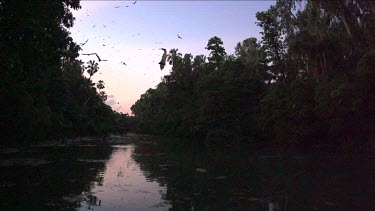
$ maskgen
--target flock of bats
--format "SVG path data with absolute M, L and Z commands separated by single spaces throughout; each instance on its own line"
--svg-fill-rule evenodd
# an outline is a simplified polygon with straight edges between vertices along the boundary
M 164 52 L 162 56 L 162 58 L 160 62 L 158 64 L 160 65 L 160 69 L 163 70 L 166 63 L 167 54 L 167 50 L 165 48 L 161 48 L 159 49 L 164 51 Z M 82 55 L 86 55 L 91 56 L 89 55 L 94 55 L 98 58 L 99 62 L 104 61 L 109 61 L 107 60 L 101 59 L 97 53 L 90 53 L 86 54 L 82 54 Z M 126 66 L 128 65 L 124 62 L 122 62 L 120 63 Z
M 164 48 L 160 48 L 159 50 L 163 50 L 164 52 L 162 56 L 161 60 L 158 64 L 160 65 L 160 69 L 163 70 L 166 64 L 167 52 L 168 51 Z M 98 58 L 99 62 L 105 61 L 109 61 L 107 60 L 101 59 L 97 53 L 88 53 L 86 54 L 81 54 L 84 55 L 88 55 L 86 56 L 94 55 Z M 85 42 L 80 44 L 81 46 L 85 45 L 88 41 L 88 38 Z M 178 33 L 177 36 L 179 39 L 183 39 Z M 122 62 L 120 63 L 126 66 L 128 65 L 124 62 Z M 116 6 L 113 8 L 119 8 L 122 6 Z M 135 1 L 131 4 L 135 4 L 138 2 L 136 1 Z M 95 25 L 91 28 L 93 28 L 97 25 Z M 102 27 L 106 27 L 106 25 L 105 25 Z M 126 6 L 124 7 L 128 7 L 130 6 Z M 103 46 L 105 46 L 104 43 Z M 140 48 L 139 50 L 141 50 Z

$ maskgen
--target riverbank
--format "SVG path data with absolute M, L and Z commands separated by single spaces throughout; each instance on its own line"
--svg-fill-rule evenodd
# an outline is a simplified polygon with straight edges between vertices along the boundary
M 370 210 L 374 208 L 369 193 L 373 193 L 372 177 L 375 165 L 375 160 L 363 155 L 357 154 L 349 160 L 336 151 L 324 150 L 304 151 L 288 149 L 284 151 L 277 147 L 269 147 L 240 144 L 234 145 L 230 148 L 221 148 L 203 147 L 192 140 L 188 140 L 130 133 L 124 136 L 111 135 L 108 144 L 94 144 L 101 141 L 93 137 L 82 138 L 80 144 L 62 145 L 56 142 L 36 145 L 24 150 L 7 148 L 0 153 L 0 168 L 4 173 L 0 175 L 0 201 L 5 209 L 63 209 L 86 210 L 105 210 L 121 208 L 123 210 L 164 210 L 170 208 L 180 210 L 203 210 L 224 209 L 229 210 L 238 209 L 267 210 L 271 206 L 278 210 L 282 209 L 287 210 Z

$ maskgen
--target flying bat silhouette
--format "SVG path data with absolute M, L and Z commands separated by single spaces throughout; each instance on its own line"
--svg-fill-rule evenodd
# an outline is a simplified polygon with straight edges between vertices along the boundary
M 99 62 L 103 61 L 107 61 L 109 60 L 104 60 L 100 59 L 100 58 L 97 53 L 91 53 L 87 54 L 81 54 L 84 55 L 96 55 L 97 59 L 98 57 Z
M 166 49 L 163 48 L 159 49 L 164 51 L 164 52 L 162 56 L 162 58 L 160 62 L 157 64 L 160 64 L 160 68 L 162 71 L 166 63 L 167 53 Z
M 84 45 L 88 42 L 88 38 L 85 42 L 80 44 L 82 46 Z

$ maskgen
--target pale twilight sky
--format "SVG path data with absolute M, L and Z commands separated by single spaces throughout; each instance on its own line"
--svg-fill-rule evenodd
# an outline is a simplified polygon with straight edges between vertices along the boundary
M 92 77 L 92 81 L 104 80 L 106 86 L 104 90 L 108 95 L 107 104 L 111 105 L 114 110 L 125 113 L 131 113 L 130 106 L 135 103 L 146 90 L 153 88 L 161 81 L 161 77 L 169 73 L 172 66 L 168 65 L 161 71 L 158 64 L 164 51 L 157 49 L 162 48 L 170 49 L 177 48 L 181 54 L 190 53 L 194 55 L 203 54 L 207 56 L 208 52 L 205 48 L 209 39 L 214 36 L 220 37 L 223 41 L 227 54 L 232 54 L 237 43 L 252 36 L 260 39 L 260 27 L 256 26 L 256 12 L 267 10 L 276 1 L 139 1 L 135 4 L 131 1 L 81 1 L 82 8 L 78 11 L 72 10 L 76 19 L 74 27 L 70 29 L 71 35 L 77 44 L 89 40 L 82 48 L 81 53 L 98 53 L 101 59 L 108 59 L 99 63 L 99 72 Z M 79 59 L 85 62 L 98 59 L 94 56 L 80 55 Z M 122 60 L 127 66 L 121 65 Z M 178 34 L 184 39 L 178 39 Z

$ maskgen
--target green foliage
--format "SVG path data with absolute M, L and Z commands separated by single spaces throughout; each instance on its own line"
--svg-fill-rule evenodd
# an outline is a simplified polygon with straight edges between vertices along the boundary
M 99 70 L 98 63 L 97 64 L 94 60 L 90 60 L 88 63 L 88 64 L 86 68 L 87 71 L 90 76 L 90 80 L 92 76 Z
M 210 55 L 208 58 L 208 60 L 209 62 L 217 67 L 222 63 L 226 54 L 225 50 L 223 46 L 223 42 L 219 37 L 215 36 L 211 38 L 210 38 L 207 44 L 206 49 L 210 51 Z
M 297 8 L 295 0 L 279 0 L 269 10 L 257 13 L 258 26 L 262 27 L 262 40 L 258 42 L 255 38 L 249 38 L 237 44 L 234 55 L 226 55 L 222 40 L 215 36 L 209 40 L 206 49 L 210 52 L 207 62 L 205 56 L 182 55 L 175 49 L 171 50 L 168 57 L 172 70 L 156 88 L 148 90 L 133 106 L 132 110 L 137 120 L 139 130 L 152 133 L 204 138 L 209 145 L 228 144 L 238 140 L 261 140 L 283 144 L 302 144 L 333 143 L 343 146 L 361 145 L 374 137 L 375 89 L 373 83 L 374 79 L 375 55 L 374 51 L 375 19 L 374 4 L 368 1 L 356 1 L 342 0 L 334 2 L 314 0 L 306 2 L 306 6 Z
M 145 132 L 152 133 L 205 138 L 207 134 L 210 134 L 207 140 L 211 139 L 218 129 L 227 131 L 228 137 L 238 139 L 250 134 L 255 134 L 258 129 L 255 123 L 255 111 L 257 109 L 257 102 L 264 86 L 261 78 L 255 69 L 251 72 L 239 59 L 232 59 L 226 55 L 220 38 L 215 37 L 209 40 L 208 50 L 212 51 L 207 63 L 205 57 L 201 55 L 194 57 L 190 54 L 180 55 L 176 49 L 172 49 L 168 57 L 169 62 L 173 65 L 171 73 L 165 77 L 156 89 L 149 89 L 131 108 L 139 122 L 139 128 Z M 254 64 L 253 67 L 258 66 Z
M 29 143 L 50 138 L 59 138 L 65 136 L 90 135 L 107 133 L 114 129 L 114 114 L 110 107 L 104 104 L 106 97 L 104 90 L 104 82 L 98 83 L 99 94 L 96 90 L 95 85 L 90 79 L 99 68 L 97 63 L 91 61 L 87 68 L 84 67 L 82 62 L 77 60 L 80 48 L 71 38 L 67 29 L 73 26 L 74 20 L 70 9 L 80 9 L 80 0 L 46 1 L 6 1 L 0 0 L 0 25 L 2 29 L 0 36 L 0 46 L 2 50 L 0 54 L 1 67 L 0 76 L 1 91 L 0 98 L 1 107 L 0 112 L 0 132 L 3 144 Z M 89 72 L 90 78 L 85 78 L 83 74 L 85 69 Z

